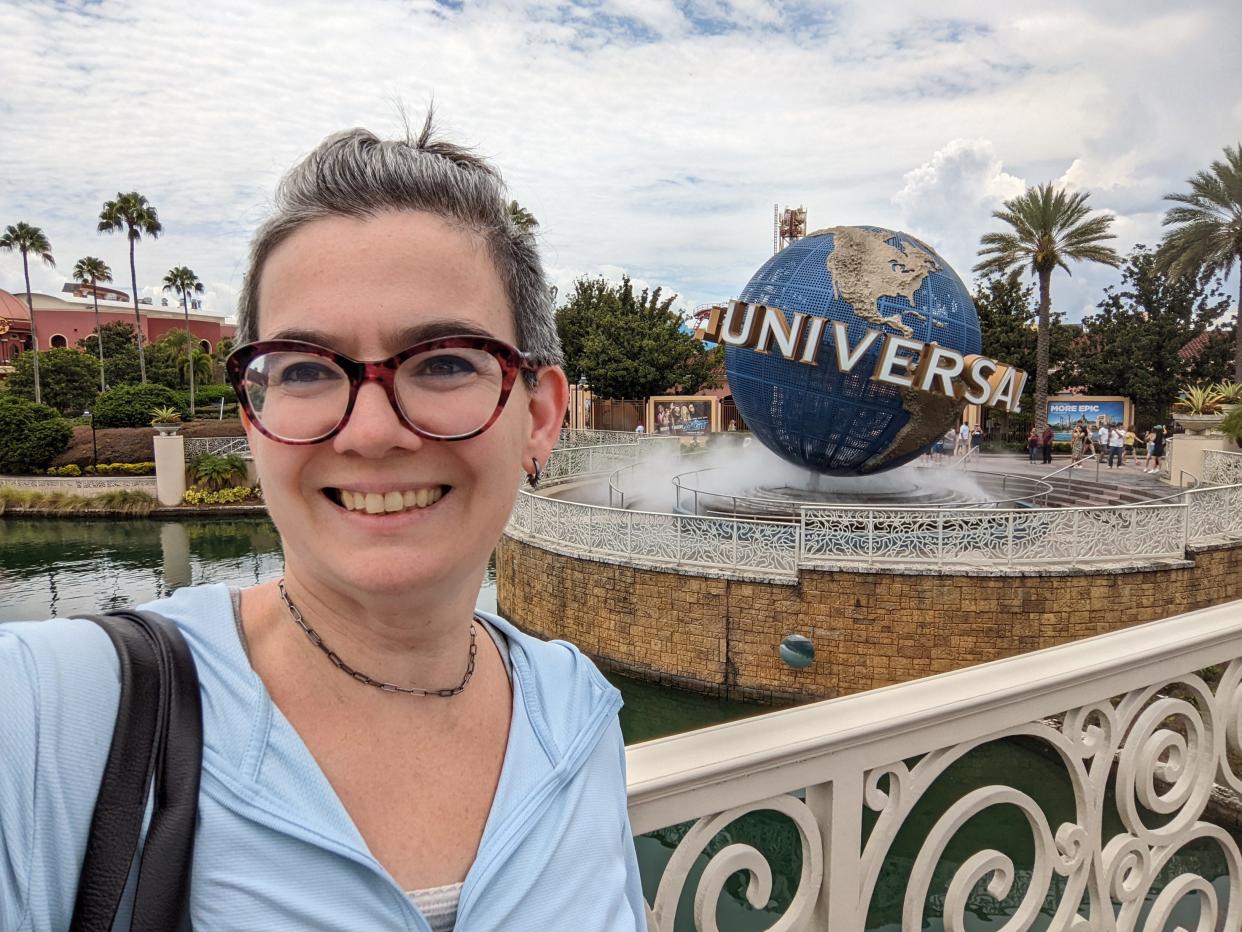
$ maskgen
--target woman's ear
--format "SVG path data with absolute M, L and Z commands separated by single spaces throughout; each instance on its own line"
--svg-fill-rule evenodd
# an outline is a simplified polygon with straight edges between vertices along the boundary
M 567 378 L 559 365 L 540 368 L 537 375 L 538 381 L 535 388 L 527 390 L 529 400 L 530 432 L 523 460 L 524 465 L 534 458 L 542 465 L 546 464 L 548 456 L 558 440 L 567 407 L 569 391 Z

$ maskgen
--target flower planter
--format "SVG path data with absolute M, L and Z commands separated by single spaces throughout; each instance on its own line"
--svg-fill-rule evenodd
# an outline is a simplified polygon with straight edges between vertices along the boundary
M 179 423 L 157 423 L 152 425 L 157 432 L 162 436 L 172 436 L 176 435 L 183 424 Z
M 1221 413 L 1209 414 L 1182 414 L 1174 412 L 1173 418 L 1177 423 L 1184 427 L 1187 432 L 1196 434 L 1208 431 L 1218 426 L 1223 420 L 1225 415 Z

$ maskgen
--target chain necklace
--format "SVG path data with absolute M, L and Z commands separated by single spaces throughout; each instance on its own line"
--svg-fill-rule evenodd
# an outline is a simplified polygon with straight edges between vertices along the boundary
M 312 643 L 327 655 L 334 665 L 361 683 L 389 692 L 411 695 L 449 698 L 461 694 L 470 681 L 475 670 L 477 649 L 476 640 L 476 629 L 473 621 L 470 628 L 470 643 L 467 669 L 460 684 L 453 688 L 438 689 L 426 689 L 415 687 L 405 687 L 377 680 L 351 667 L 342 660 L 339 655 L 326 644 L 318 633 L 306 622 L 301 613 L 288 596 L 283 577 L 278 584 L 280 595 L 292 618 L 301 628 Z

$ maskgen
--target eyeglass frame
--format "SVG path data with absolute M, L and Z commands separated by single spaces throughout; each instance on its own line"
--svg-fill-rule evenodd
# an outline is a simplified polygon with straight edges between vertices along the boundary
M 351 419 L 360 387 L 367 382 L 377 382 L 384 388 L 390 404 L 402 424 L 422 439 L 451 442 L 466 440 L 480 435 L 490 428 L 502 413 L 520 373 L 524 371 L 537 372 L 540 367 L 532 363 L 530 355 L 499 339 L 475 335 L 449 335 L 419 342 L 385 359 L 372 361 L 361 361 L 318 344 L 295 340 L 254 341 L 235 348 L 225 361 L 226 374 L 248 419 L 262 435 L 276 442 L 289 445 L 310 445 L 325 442 L 340 433 Z M 400 366 L 409 358 L 428 351 L 455 348 L 482 350 L 493 356 L 501 367 L 502 377 L 497 406 L 485 423 L 469 433 L 449 436 L 436 435 L 419 428 L 404 411 L 396 395 L 395 375 Z M 245 388 L 245 374 L 251 362 L 262 355 L 282 351 L 303 353 L 331 360 L 345 373 L 350 383 L 348 401 L 340 420 L 330 431 L 314 439 L 300 440 L 287 439 L 276 435 L 263 426 L 261 416 L 256 414 Z

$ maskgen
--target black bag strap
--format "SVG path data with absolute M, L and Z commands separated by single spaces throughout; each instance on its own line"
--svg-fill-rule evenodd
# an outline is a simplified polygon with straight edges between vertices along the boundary
M 92 820 L 70 929 L 74 932 L 111 932 L 140 839 L 149 791 L 154 784 L 154 804 L 141 859 L 130 929 L 142 931 L 190 930 L 189 894 L 202 756 L 201 704 L 193 656 L 175 626 L 158 614 L 125 610 L 97 616 L 80 616 L 103 627 L 118 653 L 121 677 L 117 721 Z

